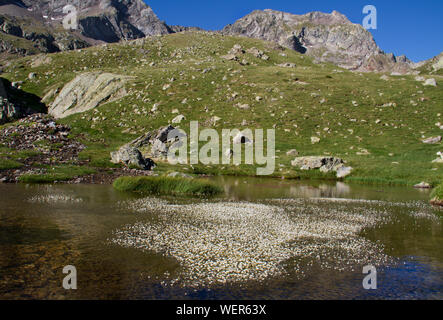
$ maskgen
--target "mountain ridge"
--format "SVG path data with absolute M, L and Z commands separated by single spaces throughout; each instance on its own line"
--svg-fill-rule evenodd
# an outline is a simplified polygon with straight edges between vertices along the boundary
M 321 62 L 330 62 L 346 69 L 360 71 L 377 71 L 381 72 L 388 71 L 402 73 L 406 73 L 413 67 L 413 63 L 404 56 L 396 57 L 392 54 L 385 54 L 376 43 L 371 33 L 358 24 L 354 24 L 344 15 L 335 10 L 330 14 L 317 11 L 299 15 L 268 9 L 264 10 L 256 10 L 224 28 L 221 33 L 228 35 L 240 35 L 274 42 L 286 47 L 311 56 Z
M 83 0 L 78 10 L 78 22 L 79 30 L 64 30 L 61 24 L 66 14 L 62 12 L 65 5 L 70 4 L 70 0 L 55 0 L 51 2 L 40 0 L 6 0 L 0 6 L 0 53 L 25 55 L 39 53 L 49 53 L 77 49 L 104 43 L 110 43 L 172 33 L 204 30 L 196 27 L 170 26 L 160 20 L 149 5 L 140 0 Z M 418 73 L 415 69 L 427 63 L 427 61 L 415 64 L 404 56 L 396 56 L 391 53 L 385 53 L 376 43 L 371 33 L 358 24 L 354 24 L 343 14 L 337 11 L 326 13 L 315 11 L 300 15 L 269 9 L 256 10 L 218 31 L 225 35 L 243 36 L 270 41 L 310 56 L 319 62 L 329 62 L 349 70 L 369 72 L 389 72 L 397 74 L 403 74 L 411 72 Z

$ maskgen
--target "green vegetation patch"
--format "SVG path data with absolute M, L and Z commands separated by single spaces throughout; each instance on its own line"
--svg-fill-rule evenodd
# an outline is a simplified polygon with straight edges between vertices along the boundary
M 0 170 L 4 170 L 15 169 L 21 168 L 23 165 L 23 164 L 13 160 L 2 158 L 0 158 Z
M 204 180 L 183 178 L 161 177 L 121 177 L 116 180 L 113 185 L 116 190 L 122 191 L 146 194 L 167 195 L 210 196 L 214 196 L 223 192 L 222 188 L 214 184 Z
M 443 183 L 434 189 L 431 195 L 431 199 L 434 201 L 443 201 Z
M 60 167 L 54 167 L 51 171 L 44 174 L 27 174 L 23 175 L 19 178 L 19 182 L 26 183 L 42 183 L 40 184 L 48 183 L 67 181 L 71 180 L 77 177 L 96 173 L 97 172 L 93 169 L 87 167 L 65 166 Z

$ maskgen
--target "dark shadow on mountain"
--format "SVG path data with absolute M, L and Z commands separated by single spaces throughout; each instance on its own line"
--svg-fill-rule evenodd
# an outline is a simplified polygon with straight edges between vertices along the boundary
M 5 5 L 15 5 L 25 8 L 27 8 L 27 6 L 20 0 L 1 0 L 0 2 L 0 6 Z
M 5 98 L 15 107 L 21 109 L 23 113 L 29 114 L 36 113 L 47 113 L 48 108 L 45 104 L 41 102 L 41 98 L 36 95 L 17 88 L 13 87 L 10 81 L 6 79 L 0 77 L 0 80 L 2 83 L 4 91 L 6 91 L 1 94 L 1 98 Z

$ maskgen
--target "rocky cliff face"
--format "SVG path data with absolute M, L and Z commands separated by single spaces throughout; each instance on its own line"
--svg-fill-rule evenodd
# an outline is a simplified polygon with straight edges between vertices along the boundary
M 92 39 L 113 42 L 123 39 L 134 39 L 150 35 L 165 34 L 170 33 L 168 26 L 157 17 L 150 7 L 141 0 L 82 0 L 76 5 L 79 15 L 79 25 L 83 35 Z M 76 3 L 70 0 L 57 0 L 51 1 L 37 0 L 23 0 L 28 9 L 40 14 L 50 21 L 62 21 L 66 14 L 63 13 L 63 8 L 67 5 Z
M 6 15 L 0 15 L 0 52 L 24 55 L 38 53 L 50 53 L 83 48 L 89 46 L 89 43 L 78 36 L 65 30 L 49 28 L 37 20 L 33 20 L 26 17 L 17 17 Z
M 151 35 L 167 34 L 173 32 L 164 22 L 160 21 L 151 8 L 141 0 L 81 0 L 76 6 L 78 14 L 78 30 L 65 30 L 62 26 L 63 19 L 67 16 L 62 10 L 66 5 L 76 3 L 70 0 L 55 0 L 51 1 L 41 0 L 10 0 L 0 3 L 0 52 L 17 53 L 22 55 L 43 52 L 47 53 L 82 48 L 102 42 L 117 42 L 123 39 L 126 40 L 135 39 Z
M 303 15 L 298 15 L 270 10 L 255 11 L 223 29 L 222 33 L 229 35 L 240 35 L 274 42 L 286 47 L 309 55 L 322 62 L 330 62 L 342 67 L 352 70 L 367 71 L 383 71 L 406 72 L 410 69 L 410 61 L 404 57 L 396 58 L 392 55 L 387 55 L 378 47 L 370 33 L 360 25 L 351 23 L 345 16 L 335 11 L 330 14 L 314 12 Z

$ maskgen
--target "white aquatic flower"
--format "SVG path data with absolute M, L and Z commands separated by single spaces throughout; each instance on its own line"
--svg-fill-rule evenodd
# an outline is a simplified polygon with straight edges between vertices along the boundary
M 310 201 L 301 199 L 289 200 L 272 200 L 265 203 L 231 202 L 205 202 L 188 205 L 168 204 L 167 201 L 150 198 L 120 203 L 121 207 L 155 218 L 155 223 L 143 220 L 115 232 L 115 237 L 110 241 L 125 247 L 133 247 L 154 252 L 175 258 L 182 265 L 182 272 L 174 283 L 193 286 L 232 282 L 252 281 L 262 281 L 270 277 L 281 275 L 286 272 L 284 263 L 290 259 L 308 257 L 318 261 L 322 267 L 340 270 L 352 270 L 353 266 L 372 261 L 386 262 L 389 258 L 383 254 L 380 246 L 359 236 L 363 229 L 388 221 L 388 214 L 382 202 L 369 202 L 376 207 L 367 207 L 368 203 L 355 200 L 353 204 L 358 208 L 350 208 L 346 201 L 330 200 L 336 202 L 334 207 L 325 209 L 323 203 L 328 199 L 317 199 Z M 292 268 L 303 276 L 303 269 L 295 262 Z

